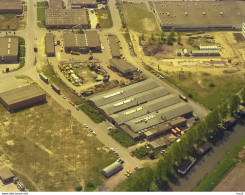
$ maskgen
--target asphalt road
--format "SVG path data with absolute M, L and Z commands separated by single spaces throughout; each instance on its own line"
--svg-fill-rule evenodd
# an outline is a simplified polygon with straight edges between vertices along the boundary
M 62 97 L 52 90 L 51 86 L 46 84 L 40 79 L 35 67 L 36 53 L 35 55 L 34 48 L 35 40 L 36 38 L 44 35 L 48 30 L 39 28 L 37 25 L 36 13 L 37 14 L 36 8 L 34 0 L 27 0 L 28 7 L 27 16 L 27 24 L 25 29 L 16 32 L 16 35 L 24 37 L 26 41 L 26 62 L 25 67 L 17 71 L 6 74 L 1 74 L 2 78 L 6 77 L 10 77 L 20 75 L 24 75 L 28 76 L 38 83 L 42 89 L 46 91 L 51 97 L 65 109 L 70 109 L 72 114 L 81 124 L 81 125 L 85 123 L 97 133 L 97 139 L 101 141 L 104 145 L 110 148 L 114 148 L 119 154 L 121 158 L 125 160 L 124 166 L 125 170 L 129 169 L 132 171 L 134 166 L 138 165 L 143 166 L 144 161 L 141 161 L 135 157 L 131 157 L 129 153 L 130 151 L 122 146 L 108 135 L 107 128 L 112 125 L 107 121 L 99 124 L 95 124 L 86 114 L 81 111 L 77 111 L 74 107 L 69 104 L 67 100 L 63 99 Z M 159 85 L 164 87 L 171 92 L 177 95 L 179 94 L 178 90 L 171 87 L 147 71 L 142 68 L 137 62 L 137 58 L 131 56 L 129 50 L 128 45 L 121 33 L 119 32 L 121 28 L 121 22 L 120 17 L 118 11 L 115 6 L 115 0 L 110 0 L 109 5 L 113 21 L 113 28 L 105 30 L 99 33 L 103 36 L 109 33 L 117 34 L 123 48 L 123 53 L 126 59 L 134 65 L 141 69 L 146 76 L 156 81 Z M 98 189 L 101 191 L 109 191 L 113 189 L 116 185 L 126 178 L 121 170 L 119 173 L 107 180 L 103 186 Z M 195 102 L 191 101 L 189 103 L 194 109 L 195 113 L 201 117 L 204 117 L 209 111 L 202 106 Z

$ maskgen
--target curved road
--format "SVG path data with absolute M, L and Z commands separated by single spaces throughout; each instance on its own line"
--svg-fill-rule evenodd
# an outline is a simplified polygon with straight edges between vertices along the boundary
M 144 162 L 136 158 L 129 155 L 129 150 L 123 147 L 117 142 L 108 135 L 107 128 L 112 125 L 107 121 L 99 124 L 95 124 L 87 115 L 82 112 L 77 110 L 69 104 L 67 100 L 65 100 L 51 89 L 50 85 L 47 85 L 40 79 L 35 67 L 36 55 L 34 51 L 35 38 L 45 35 L 48 31 L 46 29 L 42 29 L 37 26 L 37 10 L 35 6 L 34 0 L 28 0 L 27 23 L 26 28 L 20 31 L 16 31 L 16 35 L 21 36 L 25 38 L 26 44 L 26 62 L 25 66 L 21 69 L 17 71 L 6 74 L 1 74 L 1 78 L 20 75 L 25 75 L 30 77 L 36 82 L 58 103 L 65 109 L 70 109 L 72 114 L 81 124 L 85 123 L 97 133 L 97 137 L 105 146 L 112 147 L 118 152 L 121 158 L 125 160 L 124 167 L 125 170 L 129 169 L 129 170 L 133 171 L 133 167 L 137 165 L 143 166 Z M 120 32 L 121 26 L 121 22 L 120 17 L 118 11 L 115 6 L 115 0 L 110 0 L 109 5 L 113 21 L 113 27 L 110 29 L 104 30 L 99 34 L 104 37 L 106 34 L 111 33 L 116 34 L 121 43 L 123 49 L 123 53 L 126 59 L 133 64 L 142 70 L 145 75 L 150 78 L 156 81 L 159 85 L 164 87 L 171 92 L 177 95 L 179 92 L 175 89 L 169 86 L 153 75 L 144 69 L 138 64 L 139 60 L 135 57 L 131 57 L 128 45 L 126 41 Z M 126 178 L 123 174 L 123 171 L 110 178 L 99 189 L 99 191 L 108 191 L 112 190 L 112 189 Z M 209 111 L 202 106 L 195 102 L 190 101 L 190 105 L 194 108 L 195 113 L 201 117 L 201 118 L 205 116 Z

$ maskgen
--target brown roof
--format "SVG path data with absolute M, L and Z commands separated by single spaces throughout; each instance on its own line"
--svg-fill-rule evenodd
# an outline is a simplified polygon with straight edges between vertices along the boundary
M 46 33 L 45 41 L 46 49 L 46 53 L 55 53 L 54 41 L 54 37 L 53 33 Z
M 6 168 L 2 168 L 0 171 L 0 176 L 2 180 L 5 180 L 11 178 L 15 176 L 9 169 L 10 168 L 4 167 Z
M 85 34 L 88 44 L 89 47 L 100 47 L 101 45 L 101 44 L 98 33 L 96 32 L 98 31 L 85 31 Z
M 136 71 L 136 68 L 126 61 L 122 59 L 118 59 L 114 58 L 115 59 L 110 59 L 109 61 L 111 65 L 118 69 L 122 74 L 123 72 L 123 74 L 132 72 Z
M 18 38 L 16 37 L 0 37 L 0 56 L 17 56 L 18 54 Z
M 0 10 L 9 10 L 7 9 L 12 10 L 22 10 L 22 4 L 20 0 L 0 0 Z
M 49 8 L 51 9 L 55 9 L 55 8 L 59 9 L 63 9 L 63 7 L 62 0 L 49 0 Z
M 4 92 L 0 94 L 0 98 L 9 105 L 24 101 L 35 97 L 40 96 L 45 94 L 45 92 L 35 85 L 29 85 L 27 86 L 15 89 L 5 92 Z

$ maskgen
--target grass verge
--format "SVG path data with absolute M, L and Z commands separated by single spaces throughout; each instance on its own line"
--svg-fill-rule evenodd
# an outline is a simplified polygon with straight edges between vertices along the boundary
M 224 177 L 237 163 L 238 161 L 238 154 L 243 148 L 245 144 L 245 138 L 243 138 L 240 142 L 229 151 L 227 153 L 223 160 L 220 161 L 216 169 L 212 172 L 206 175 L 203 180 L 201 180 L 195 189 L 192 190 L 194 191 L 209 191 L 213 190 L 216 186 Z
M 109 134 L 111 136 L 123 146 L 125 147 L 129 147 L 135 145 L 135 142 L 128 136 L 124 133 L 123 132 L 122 130 L 118 129 L 114 129 L 110 131 Z
M 109 9 L 100 9 L 96 12 L 98 13 L 99 21 L 101 28 L 110 28 L 114 25 L 113 24 L 110 11 Z

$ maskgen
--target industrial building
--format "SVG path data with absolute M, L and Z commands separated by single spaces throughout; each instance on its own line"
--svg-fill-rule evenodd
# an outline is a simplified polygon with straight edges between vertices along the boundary
M 0 37 L 0 64 L 13 63 L 17 63 L 18 57 L 18 38 L 16 37 Z
M 47 28 L 63 29 L 67 28 L 71 28 L 77 26 L 79 26 L 85 29 L 91 28 L 90 27 L 90 23 L 88 13 L 86 9 L 46 9 L 45 12 L 45 23 Z
M 54 37 L 53 33 L 46 33 L 45 40 L 45 42 L 46 50 L 45 50 L 48 57 L 55 56 L 55 50 L 54 41 Z
M 104 175 L 104 176 L 108 178 L 109 177 L 110 177 L 116 173 L 122 170 L 123 168 L 121 164 L 122 163 L 115 161 L 117 162 L 115 162 L 107 167 L 100 172 Z
M 218 50 L 218 47 L 216 46 L 199 46 L 199 49 L 202 50 Z
M 122 59 L 118 59 L 114 58 L 109 60 L 110 66 L 121 74 L 122 74 L 122 76 L 127 78 L 128 77 L 132 76 L 134 72 L 138 71 L 136 70 L 138 69 L 133 66 L 133 65 Z
M 12 181 L 15 176 L 9 169 L 10 168 L 5 167 L 1 169 L 0 170 L 0 178 L 4 184 L 12 182 Z
M 62 0 L 49 0 L 49 9 L 63 9 L 63 4 Z
M 112 58 L 120 58 L 120 49 L 118 44 L 118 40 L 116 36 L 114 35 L 109 35 L 108 38 L 108 40 L 111 52 Z
M 44 102 L 46 101 L 46 96 L 45 92 L 35 85 L 29 85 L 27 86 L 18 88 L 8 91 L 1 93 L 0 94 L 0 101 L 3 105 L 8 111 L 14 111 L 14 110 L 22 108 L 35 104 L 35 103 Z
M 219 50 L 192 50 L 192 52 L 191 52 L 193 56 L 220 56 L 220 54 Z
M 70 0 L 71 8 L 73 9 L 88 8 L 96 8 L 98 7 L 97 2 L 96 0 Z
M 8 14 L 6 13 L 21 14 L 23 12 L 21 0 L 10 0 L 12 1 L 6 0 L 0 0 L 0 14 Z
M 245 14 L 245 1 L 237 1 L 233 2 L 229 1 L 219 1 L 215 2 L 205 1 L 187 2 L 173 1 L 168 2 L 164 1 L 153 2 L 153 10 L 160 25 L 163 30 L 168 31 L 174 29 L 177 31 L 187 31 L 206 30 L 204 31 L 213 30 L 242 30 L 242 23 L 244 22 Z
M 83 53 L 87 53 L 90 49 L 93 52 L 101 52 L 101 43 L 97 31 L 84 31 L 84 33 L 79 33 L 65 32 L 63 35 L 64 40 L 64 44 L 65 52 L 70 53 L 68 52 L 74 51 Z
M 185 102 L 176 96 L 168 92 L 164 87 L 160 87 L 157 83 L 150 79 L 130 85 L 123 88 L 114 90 L 104 94 L 98 95 L 89 99 L 89 102 L 101 112 L 111 123 L 120 128 L 133 139 L 136 140 L 142 137 L 155 137 L 161 134 L 168 132 L 171 128 L 175 127 L 178 122 L 181 125 L 186 124 L 186 120 L 182 118 L 192 116 L 193 109 Z M 173 120 L 179 121 L 175 123 Z

